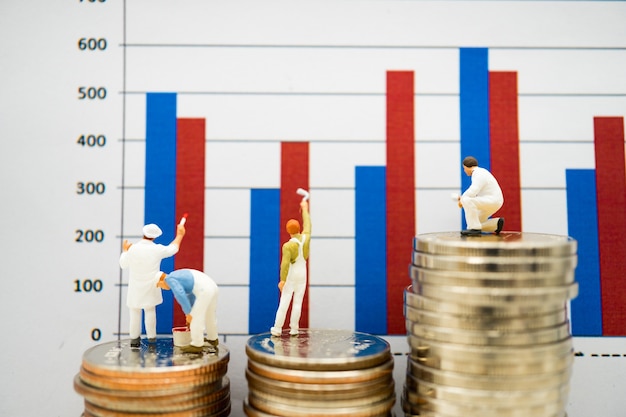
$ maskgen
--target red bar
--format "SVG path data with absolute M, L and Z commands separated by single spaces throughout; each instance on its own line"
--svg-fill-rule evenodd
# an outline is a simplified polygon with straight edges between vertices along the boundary
M 600 263 L 603 336 L 626 336 L 626 274 L 626 241 L 623 234 L 626 229 L 626 162 L 624 142 L 624 117 L 594 117 L 594 133 L 598 227 Z
M 494 217 L 505 216 L 505 230 L 522 231 L 519 140 L 518 113 L 517 72 L 489 72 L 490 142 L 490 163 L 491 171 L 497 179 L 503 191 L 505 198 L 505 204 Z
M 386 110 L 387 124 L 386 164 L 387 260 L 387 334 L 405 334 L 406 330 L 403 311 L 403 291 L 410 283 L 408 268 L 411 262 L 412 241 L 415 235 L 415 173 L 414 150 L 414 73 L 410 71 L 388 71 L 387 76 Z
M 204 218 L 205 196 L 205 119 L 177 119 L 176 176 L 176 225 L 185 213 L 189 213 L 186 225 L 186 233 L 179 252 L 174 259 L 174 269 L 189 268 L 200 270 L 204 270 Z M 173 321 L 174 326 L 185 326 L 185 315 L 177 302 L 174 302 Z
M 302 218 L 299 205 L 303 197 L 296 193 L 297 188 L 309 189 L 309 144 L 306 142 L 285 142 L 281 144 L 281 174 L 280 197 L 280 223 L 281 227 L 280 238 L 280 246 L 288 241 L 290 237 L 285 228 L 285 225 L 289 219 L 297 219 L 302 225 Z M 309 300 L 308 291 L 309 283 L 307 279 L 307 287 L 302 306 L 302 312 L 300 322 L 300 328 L 308 328 L 309 324 Z M 291 305 L 285 319 L 284 329 L 289 329 L 289 318 L 291 314 Z M 276 277 L 276 284 L 278 284 L 279 277 Z M 312 224 L 314 220 L 312 217 Z

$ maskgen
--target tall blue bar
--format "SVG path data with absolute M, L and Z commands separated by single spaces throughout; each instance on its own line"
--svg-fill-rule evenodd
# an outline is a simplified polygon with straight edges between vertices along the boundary
M 251 189 L 250 249 L 249 304 L 249 334 L 267 332 L 273 324 L 278 303 L 279 295 L 278 285 L 279 279 L 280 247 L 280 189 Z
M 489 83 L 488 48 L 460 48 L 460 112 L 461 158 L 471 155 L 477 158 L 480 166 L 490 170 L 490 144 L 489 121 Z M 471 182 L 470 177 L 466 176 L 461 167 L 461 161 L 458 162 L 461 175 L 461 191 L 467 190 Z M 465 228 L 465 219 L 461 223 Z
M 579 287 L 578 297 L 571 301 L 572 336 L 602 336 L 602 312 L 599 255 L 595 169 L 566 169 L 568 235 L 577 240 L 579 254 L 585 254 L 578 257 L 578 264 L 576 270 L 576 277 Z
M 386 236 L 386 167 L 360 167 L 356 166 L 355 171 L 355 326 L 356 331 L 374 334 L 387 334 Z
M 175 236 L 176 226 L 175 214 L 176 186 L 176 151 L 177 123 L 176 105 L 177 97 L 175 93 L 148 93 L 146 105 L 146 132 L 144 222 L 157 224 L 162 230 L 164 234 L 155 240 L 156 243 L 169 244 Z M 157 307 L 157 334 L 171 334 L 173 322 L 173 298 L 170 291 L 163 291 L 163 303 Z M 174 257 L 162 260 L 161 271 L 170 272 L 174 269 Z

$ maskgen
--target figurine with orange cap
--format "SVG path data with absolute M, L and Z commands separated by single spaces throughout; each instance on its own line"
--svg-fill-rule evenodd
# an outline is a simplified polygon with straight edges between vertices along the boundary
M 276 313 L 274 326 L 270 330 L 272 336 L 280 336 L 289 306 L 293 299 L 291 314 L 289 325 L 290 329 L 290 335 L 297 335 L 299 331 L 299 324 L 306 287 L 307 277 L 307 269 L 306 264 L 309 254 L 309 247 L 311 232 L 311 224 L 308 206 L 309 192 L 298 188 L 297 193 L 303 197 L 300 203 L 302 218 L 302 231 L 299 221 L 295 219 L 287 220 L 286 227 L 291 239 L 282 245 L 282 255 L 280 267 L 280 281 L 278 285 L 281 295 L 278 309 Z

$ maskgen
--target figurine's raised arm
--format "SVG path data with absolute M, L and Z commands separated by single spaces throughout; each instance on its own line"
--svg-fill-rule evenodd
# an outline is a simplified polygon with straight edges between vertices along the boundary
M 176 236 L 171 243 L 179 246 L 179 249 L 186 231 L 184 224 L 178 224 L 177 227 L 177 231 Z
M 311 223 L 309 210 L 308 205 L 308 201 L 304 200 L 300 203 L 302 213 L 303 227 L 302 234 L 307 235 L 303 247 L 303 255 L 306 260 L 309 256 L 309 246 L 311 235 Z

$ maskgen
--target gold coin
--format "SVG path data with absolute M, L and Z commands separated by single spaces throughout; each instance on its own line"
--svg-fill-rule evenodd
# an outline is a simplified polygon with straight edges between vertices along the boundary
M 85 400 L 85 415 L 90 415 L 96 417 L 225 417 L 229 415 L 231 407 L 230 402 L 230 395 L 216 404 L 207 405 L 179 411 L 169 412 L 141 412 L 109 410 L 98 406 Z
M 575 274 L 573 269 L 563 272 L 537 274 L 536 272 L 480 272 L 449 270 L 438 270 L 419 267 L 414 265 L 410 267 L 410 276 L 415 286 L 419 283 L 435 285 L 467 286 L 474 287 L 503 287 L 507 288 L 524 287 L 555 287 L 570 284 L 574 282 Z
M 569 322 L 564 322 L 548 328 L 535 329 L 523 331 L 505 330 L 499 329 L 485 330 L 463 329 L 444 327 L 425 325 L 420 323 L 416 323 L 406 320 L 407 331 L 411 334 L 420 338 L 420 339 L 469 345 L 502 346 L 529 346 L 533 345 L 554 343 L 564 339 L 570 335 L 569 326 Z
M 515 305 L 534 306 L 562 304 L 576 297 L 578 293 L 578 283 L 575 282 L 564 286 L 531 288 L 533 287 L 515 288 L 493 288 L 431 285 L 421 284 L 412 288 L 413 292 L 428 298 L 471 306 L 509 307 Z
M 97 406 L 111 410 L 140 412 L 156 412 L 175 411 L 187 409 L 218 402 L 229 396 L 230 390 L 229 378 L 225 377 L 217 383 L 184 390 L 139 391 L 106 390 L 90 386 L 80 379 L 80 375 L 76 375 L 74 382 L 75 391 L 81 395 L 89 402 Z
M 470 388 L 464 388 L 445 386 L 422 381 L 413 380 L 403 388 L 403 396 L 409 400 L 412 404 L 418 404 L 422 402 L 426 399 L 436 399 L 453 402 L 471 404 L 476 403 L 484 405 L 494 405 L 505 404 L 509 407 L 516 407 L 534 405 L 543 405 L 552 404 L 556 402 L 561 403 L 568 398 L 569 390 L 569 385 L 563 385 L 548 389 L 524 390 L 511 390 L 507 391 L 493 390 L 485 390 Z
M 468 239 L 457 232 L 438 232 L 417 235 L 413 242 L 414 250 L 433 254 L 446 255 L 508 257 L 553 257 L 575 255 L 577 248 L 577 242 L 570 237 L 557 235 L 534 233 L 510 232 L 504 232 L 497 235 L 482 235 L 480 239 Z
M 407 384 L 416 384 L 421 381 L 453 387 L 478 389 L 487 390 L 510 391 L 548 389 L 559 387 L 568 384 L 571 376 L 571 369 L 569 368 L 561 371 L 542 374 L 520 375 L 481 375 L 471 374 L 449 371 L 444 371 L 427 367 L 412 360 L 409 373 L 407 370 Z
M 413 308 L 436 312 L 455 314 L 500 317 L 514 317 L 524 315 L 534 315 L 545 314 L 557 311 L 561 311 L 565 306 L 565 301 L 553 301 L 553 303 L 533 303 L 529 304 L 517 303 L 501 303 L 494 305 L 489 303 L 479 304 L 469 304 L 461 302 L 450 301 L 428 297 L 415 293 L 411 285 L 404 292 L 405 300 L 405 304 Z
M 414 308 L 406 305 L 404 309 L 404 313 L 407 320 L 412 322 L 430 326 L 470 330 L 492 330 L 513 331 L 530 330 L 547 328 L 567 322 L 567 312 L 565 306 L 552 312 L 533 315 L 525 315 L 506 317 L 502 317 L 487 315 L 456 314 L 437 312 Z
M 416 357 L 427 356 L 446 358 L 456 361 L 473 361 L 481 363 L 490 362 L 495 364 L 526 363 L 536 362 L 548 358 L 558 358 L 564 355 L 573 353 L 572 337 L 570 336 L 554 343 L 540 344 L 529 346 L 491 346 L 467 345 L 434 341 L 417 337 L 409 334 L 408 339 L 411 350 L 411 355 Z
M 310 408 L 297 405 L 291 405 L 274 402 L 265 398 L 260 397 L 251 392 L 246 399 L 249 406 L 262 412 L 277 416 L 302 417 L 362 417 L 387 416 L 395 403 L 395 393 L 388 398 L 373 404 L 368 404 L 360 406 L 351 406 L 327 408 L 319 406 Z
M 475 272 L 487 273 L 491 272 L 502 273 L 506 272 L 515 273 L 534 273 L 539 276 L 543 274 L 564 274 L 574 269 L 577 264 L 577 256 L 573 255 L 562 257 L 501 257 L 436 255 L 420 252 L 413 252 L 412 258 L 412 262 L 414 266 L 435 270 Z
M 319 400 L 352 399 L 375 394 L 381 391 L 386 390 L 393 381 L 392 375 L 384 375 L 373 380 L 353 383 L 345 383 L 331 384 L 315 383 L 311 384 L 280 381 L 271 379 L 258 375 L 247 369 L 246 374 L 249 389 L 252 389 L 286 397 L 303 399 L 308 400 L 312 399 Z

